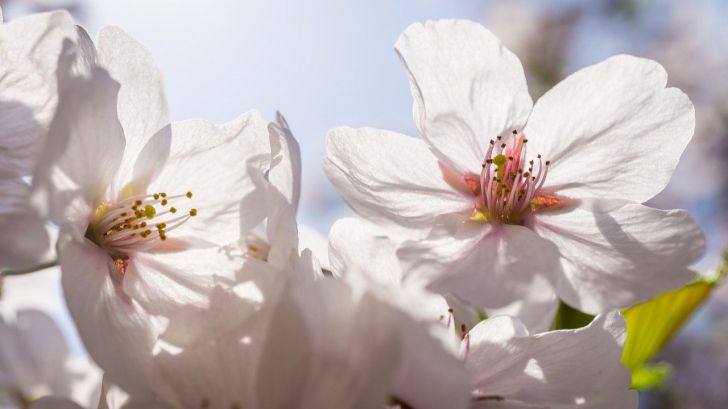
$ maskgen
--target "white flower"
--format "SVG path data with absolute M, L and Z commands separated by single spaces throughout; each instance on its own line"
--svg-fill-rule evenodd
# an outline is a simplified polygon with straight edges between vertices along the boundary
M 473 384 L 473 408 L 575 408 L 584 407 L 605 409 L 618 408 L 638 408 L 638 392 L 630 390 L 631 378 L 630 371 L 619 363 L 625 338 L 624 320 L 616 313 L 610 313 L 596 318 L 589 326 L 575 330 L 564 330 L 531 335 L 520 322 L 506 316 L 493 317 L 482 322 L 470 330 L 464 338 L 461 350 Z
M 142 393 L 147 390 L 152 346 L 167 317 L 182 304 L 207 304 L 207 294 L 215 276 L 232 277 L 239 265 L 218 249 L 238 239 L 240 225 L 239 202 L 255 188 L 247 172 L 247 160 L 268 151 L 266 123 L 257 113 L 249 113 L 221 126 L 197 120 L 170 124 L 160 75 L 147 51 L 118 28 L 102 29 L 96 48 L 87 40 L 80 55 L 67 55 L 59 72 L 60 95 L 59 110 L 51 125 L 50 136 L 35 182 L 40 192 L 47 197 L 50 217 L 60 228 L 59 249 L 63 288 L 68 307 L 89 352 L 103 369 L 108 380 L 129 392 Z
M 269 322 L 276 295 L 273 291 L 277 283 L 266 279 L 262 273 L 260 282 L 247 281 L 230 288 L 217 287 L 211 292 L 209 305 L 205 308 L 186 306 L 173 316 L 168 327 L 155 346 L 153 387 L 156 392 L 155 401 L 161 402 L 173 409 L 194 408 L 236 408 L 257 407 L 257 368 L 266 339 Z
M 427 281 L 432 289 L 455 294 L 481 307 L 500 307 L 527 296 L 537 284 L 537 275 L 548 280 L 563 301 L 588 313 L 598 313 L 629 305 L 685 283 L 694 277 L 686 267 L 703 253 L 704 235 L 684 211 L 651 209 L 640 204 L 663 189 L 693 133 L 694 113 L 690 100 L 676 88 L 665 88 L 666 73 L 655 61 L 621 55 L 577 72 L 553 88 L 533 106 L 520 62 L 485 28 L 469 21 L 443 21 L 411 25 L 395 45 L 408 71 L 414 100 L 414 118 L 423 140 L 371 128 L 338 128 L 329 133 L 325 168 L 331 181 L 357 213 L 377 223 L 409 229 L 418 239 L 404 243 L 398 254 L 409 277 Z
M 472 398 L 472 407 L 485 408 L 526 407 L 536 408 L 569 407 L 583 404 L 601 408 L 636 408 L 636 392 L 630 391 L 631 374 L 620 362 L 625 334 L 624 320 L 616 313 L 599 316 L 589 326 L 580 329 L 548 332 L 532 335 L 518 319 L 502 315 L 483 320 L 470 328 L 469 324 L 455 321 L 458 313 L 447 307 L 442 298 L 427 293 L 411 281 L 404 281 L 394 253 L 394 246 L 388 238 L 370 225 L 354 219 L 342 219 L 333 226 L 330 238 L 332 267 L 341 271 L 346 281 L 368 281 L 366 285 L 353 286 L 369 288 L 371 294 L 404 312 L 408 312 L 410 319 L 401 324 L 405 341 L 403 353 L 405 363 L 414 364 L 410 371 L 402 371 L 398 380 L 410 385 L 412 394 L 402 397 L 414 407 L 449 407 L 466 395 Z M 457 363 L 442 352 L 449 350 L 446 328 L 451 335 L 457 334 L 461 339 Z M 459 373 L 461 367 L 466 368 L 469 378 L 464 380 Z
M 300 229 L 296 220 L 301 189 L 301 167 L 300 148 L 283 116 L 278 112 L 276 121 L 269 124 L 268 129 L 270 148 L 269 154 L 256 157 L 249 166 L 249 172 L 256 187 L 255 191 L 245 197 L 240 204 L 241 216 L 241 239 L 226 248 L 231 256 L 242 256 L 247 264 L 266 263 L 284 274 L 291 274 L 289 278 L 306 281 L 321 275 L 322 268 L 328 268 L 327 261 L 323 267 L 319 261 L 328 259 L 325 239 L 310 229 Z M 314 276 L 306 276 L 310 271 L 314 271 Z
M 37 212 L 29 206 L 30 187 L 25 179 L 31 175 L 57 105 L 56 67 L 66 40 L 69 45 L 77 42 L 76 29 L 70 16 L 65 11 L 31 15 L 0 25 L 0 121 L 0 215 L 0 268 L 25 269 L 51 258 L 52 247 L 43 221 Z
M 230 289 L 216 288 L 208 308 L 188 307 L 172 318 L 169 328 L 160 339 L 154 361 L 157 372 L 155 378 L 156 400 L 173 409 L 208 407 L 235 408 L 239 407 L 272 408 L 292 407 L 307 408 L 334 407 L 338 408 L 381 407 L 392 398 L 423 405 L 415 407 L 442 407 L 465 408 L 469 399 L 465 368 L 458 368 L 461 376 L 448 380 L 447 367 L 434 367 L 441 362 L 435 350 L 407 351 L 417 345 L 406 342 L 411 317 L 368 291 L 362 291 L 342 280 L 324 279 L 310 281 L 290 280 L 289 275 L 274 271 L 261 271 L 258 282 L 243 282 Z M 417 375 L 417 380 L 402 378 L 407 355 L 419 357 L 418 368 L 429 372 Z M 411 401 L 402 396 L 404 379 L 411 383 Z M 416 389 L 417 381 L 427 377 L 437 383 L 421 383 Z M 424 330 L 412 335 L 429 336 Z M 459 381 L 454 390 L 446 388 Z
M 416 290 L 406 291 L 362 276 L 359 259 L 369 257 L 383 268 L 383 277 L 399 268 L 391 248 L 388 256 L 376 246 L 369 246 L 354 234 L 342 242 L 337 239 L 347 234 L 349 223 L 342 221 L 335 226 L 331 237 L 342 246 L 332 246 L 331 253 L 337 279 L 322 279 L 316 264 L 290 258 L 287 265 L 279 266 L 253 258 L 241 269 L 241 281 L 231 287 L 218 286 L 212 291 L 208 306 L 186 306 L 173 315 L 168 326 L 155 346 L 153 386 L 155 396 L 143 397 L 132 394 L 132 401 L 139 405 L 157 403 L 173 409 L 208 407 L 236 408 L 327 407 L 348 408 L 381 406 L 393 399 L 411 404 L 418 408 L 467 407 L 470 397 L 467 373 L 459 358 L 459 340 L 445 325 L 447 306 L 440 297 Z M 356 248 L 362 252 L 353 254 L 348 251 Z
M 274 316 L 261 360 L 261 367 L 258 375 L 261 388 L 260 404 L 262 408 L 299 407 L 304 408 L 334 407 L 339 408 L 357 408 L 382 407 L 393 397 L 406 401 L 399 393 L 404 392 L 399 376 L 407 363 L 407 348 L 411 346 L 405 340 L 405 333 L 410 317 L 377 298 L 372 292 L 362 291 L 340 280 L 324 279 L 292 287 L 282 298 Z M 422 402 L 438 393 L 421 388 L 417 391 Z M 462 408 L 463 399 L 457 396 L 445 407 Z M 423 407 L 438 407 L 442 400 L 427 402 Z M 427 359 L 425 350 L 420 358 Z M 440 394 L 450 392 L 439 389 Z M 439 375 L 448 376 L 444 370 Z
M 393 395 L 416 408 L 462 407 L 466 402 L 469 387 L 466 375 L 458 358 L 456 343 L 458 339 L 452 330 L 455 326 L 452 311 L 443 297 L 429 292 L 412 282 L 403 284 L 401 270 L 396 257 L 394 243 L 385 235 L 369 224 L 355 219 L 342 219 L 333 224 L 329 237 L 329 254 L 332 272 L 353 287 L 387 305 L 402 316 L 397 324 L 402 338 L 401 363 L 397 370 L 393 386 Z
M 26 407 L 30 403 L 42 397 L 51 395 L 62 396 L 79 403 L 88 408 L 96 408 L 100 390 L 101 373 L 90 361 L 71 355 L 63 335 L 50 316 L 39 310 L 31 309 L 9 310 L 3 306 L 3 317 L 0 321 L 0 385 L 0 405 L 9 405 L 13 407 Z

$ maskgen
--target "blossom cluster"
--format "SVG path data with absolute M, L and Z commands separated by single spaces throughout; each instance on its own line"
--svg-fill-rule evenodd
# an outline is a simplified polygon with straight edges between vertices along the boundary
M 620 310 L 691 282 L 696 276 L 688 267 L 704 252 L 704 235 L 684 210 L 657 210 L 642 204 L 664 189 L 694 131 L 694 109 L 687 95 L 675 88 L 666 88 L 667 74 L 657 62 L 622 54 L 572 74 L 533 103 L 519 59 L 482 25 L 463 20 L 436 21 L 408 26 L 394 46 L 409 76 L 418 138 L 373 128 L 335 128 L 326 135 L 325 173 L 358 217 L 339 220 L 331 227 L 326 254 L 314 251 L 295 222 L 301 191 L 301 160 L 298 142 L 282 114 L 268 122 L 259 112 L 247 112 L 227 123 L 170 120 L 161 75 L 148 51 L 118 27 L 104 28 L 95 41 L 64 11 L 31 15 L 0 25 L 0 185 L 0 268 L 15 271 L 31 269 L 57 257 L 65 301 L 88 353 L 104 374 L 99 400 L 75 401 L 57 390 L 40 399 L 11 376 L 0 379 L 0 388 L 36 408 L 403 408 L 637 408 L 630 371 L 620 363 L 626 332 Z M 596 316 L 587 326 L 560 330 L 552 325 L 560 304 Z

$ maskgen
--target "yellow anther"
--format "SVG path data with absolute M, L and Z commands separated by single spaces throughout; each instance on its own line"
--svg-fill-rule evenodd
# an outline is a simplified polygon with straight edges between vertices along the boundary
M 166 198 L 167 196 L 167 194 L 163 192 L 161 192 L 159 193 L 162 198 Z
M 166 206 L 168 203 L 167 199 L 163 199 L 161 202 L 162 207 L 163 206 Z
M 136 200 L 135 203 L 136 206 L 138 206 L 142 205 L 143 201 L 142 203 L 142 200 Z
M 145 215 L 148 219 L 152 219 L 156 214 L 156 210 L 153 206 L 149 205 L 146 205 L 144 209 L 144 213 Z
M 478 209 L 475 209 L 469 217 L 470 220 L 477 222 L 486 222 L 490 220 L 491 218 L 487 211 L 483 211 Z
M 196 216 L 198 212 L 197 209 L 194 208 L 190 210 L 189 213 L 190 216 Z
M 158 200 L 160 197 L 160 195 L 156 193 L 153 195 L 153 196 L 155 200 Z
M 176 213 L 177 211 L 177 209 L 175 207 L 171 207 L 170 210 L 171 213 Z
M 188 198 L 192 198 L 193 195 L 191 191 L 189 191 L 186 193 L 186 197 Z

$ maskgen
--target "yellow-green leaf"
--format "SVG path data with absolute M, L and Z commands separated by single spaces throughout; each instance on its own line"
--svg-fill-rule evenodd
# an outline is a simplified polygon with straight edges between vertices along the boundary
M 660 363 L 652 365 L 646 365 L 634 371 L 632 375 L 632 388 L 638 390 L 646 390 L 655 389 L 661 387 L 667 379 L 669 379 L 672 373 L 672 367 L 666 363 Z
M 664 293 L 644 303 L 623 310 L 622 313 L 626 321 L 627 337 L 622 356 L 622 363 L 634 373 L 638 370 L 661 349 L 683 325 L 695 310 L 707 297 L 715 285 L 716 281 L 700 280 L 679 289 Z

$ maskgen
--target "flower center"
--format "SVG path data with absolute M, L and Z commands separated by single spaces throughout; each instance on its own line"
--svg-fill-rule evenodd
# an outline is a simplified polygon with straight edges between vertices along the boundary
M 92 221 L 88 226 L 85 237 L 89 239 L 109 253 L 114 260 L 126 260 L 130 252 L 149 250 L 161 242 L 167 240 L 167 234 L 176 229 L 198 213 L 197 209 L 193 208 L 183 211 L 178 208 L 181 202 L 189 200 L 193 195 L 191 191 L 184 194 L 169 196 L 163 192 L 146 195 L 138 195 L 127 198 L 114 203 L 102 203 L 97 207 Z
M 526 157 L 528 140 L 525 135 L 514 130 L 512 139 L 506 143 L 501 136 L 491 140 L 482 165 L 481 175 L 465 175 L 465 181 L 475 195 L 475 208 L 469 219 L 476 221 L 485 222 L 490 221 L 511 224 L 522 224 L 524 215 L 529 211 L 539 210 L 544 207 L 535 208 L 534 203 L 538 202 L 542 207 L 540 191 L 546 179 L 550 162 L 542 158 L 541 154 L 537 155 L 535 160 L 527 161 Z M 553 196 L 555 200 L 560 201 L 557 197 Z
M 270 252 L 270 244 L 265 240 L 253 233 L 251 233 L 245 238 L 244 243 L 245 248 L 244 251 L 244 256 L 248 258 L 254 258 L 263 261 L 268 261 L 268 257 Z

